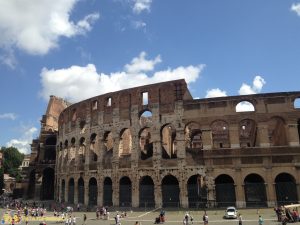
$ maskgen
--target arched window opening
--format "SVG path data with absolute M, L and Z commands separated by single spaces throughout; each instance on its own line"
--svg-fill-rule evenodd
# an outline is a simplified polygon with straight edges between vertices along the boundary
M 95 133 L 93 133 L 90 138 L 90 160 L 93 164 L 93 162 L 97 162 L 98 158 L 97 152 L 98 152 L 97 134 Z
M 155 203 L 154 198 L 155 200 L 154 193 L 154 183 L 151 177 L 149 176 L 145 176 L 140 179 L 139 196 L 139 201 L 140 207 L 154 207 L 155 205 Z
M 68 140 L 65 140 L 64 144 L 64 148 L 67 149 L 68 147 Z
M 202 132 L 199 125 L 197 123 L 193 122 L 187 125 L 185 129 L 185 138 L 186 148 L 189 149 L 201 149 L 203 148 L 202 137 Z
M 179 183 L 177 179 L 177 178 L 171 175 L 168 175 L 164 177 L 162 181 L 162 199 L 163 207 L 179 207 L 180 205 L 179 192 L 180 194 Z
M 296 181 L 294 177 L 291 175 L 287 173 L 282 173 L 275 177 L 275 185 L 277 201 L 278 205 L 285 205 L 292 204 L 296 202 L 298 202 L 297 187 Z
M 267 206 L 267 202 L 266 191 L 265 183 L 262 177 L 256 174 L 249 174 L 244 180 L 244 187 L 246 202 L 246 206 L 249 207 L 265 207 Z
M 89 199 L 88 203 L 90 206 L 94 206 L 97 205 L 98 188 L 97 187 L 97 181 L 94 177 L 89 180 Z
M 162 158 L 166 159 L 177 158 L 176 138 L 176 129 L 170 124 L 168 124 L 164 126 L 161 131 L 162 150 Z
M 92 110 L 94 111 L 98 109 L 98 101 L 96 100 L 95 99 L 92 103 Z
M 111 168 L 111 162 L 113 154 L 113 149 L 114 143 L 112 133 L 108 131 L 104 133 L 103 142 L 105 149 L 104 147 L 103 162 L 103 166 L 106 170 L 107 169 Z
M 149 127 L 152 126 L 153 121 L 152 120 L 152 112 L 148 110 L 143 111 L 140 115 L 140 123 L 141 127 L 147 127 L 145 126 Z
M 151 137 L 150 128 L 145 128 L 140 132 L 139 139 L 140 146 L 141 152 L 141 159 L 144 160 L 145 160 L 152 157 L 153 155 L 153 144 L 151 140 Z
M 211 129 L 212 133 L 213 145 L 214 148 L 230 148 L 229 133 L 228 125 L 225 121 L 219 120 L 212 122 Z
M 111 178 L 107 177 L 104 179 L 103 194 L 103 205 L 107 206 L 111 206 L 113 205 L 112 198 L 113 189 L 112 188 L 112 182 Z
M 126 177 L 123 177 L 120 179 L 119 202 L 120 200 L 119 205 L 122 207 L 126 206 L 131 207 L 132 199 L 132 184 L 130 178 Z
M 285 122 L 282 118 L 278 117 L 274 117 L 268 121 L 268 132 L 270 144 L 272 146 L 286 146 L 287 144 L 287 137 L 285 127 Z
M 239 124 L 239 131 L 240 137 L 239 135 L 240 145 L 242 148 L 247 147 L 254 147 L 256 144 L 256 137 L 257 133 L 256 124 L 253 120 L 247 119 L 243 119 Z
M 78 154 L 79 164 L 80 168 L 84 169 L 83 168 L 83 164 L 85 163 L 85 159 L 84 155 L 85 157 L 86 147 L 85 138 L 83 137 L 81 137 L 79 141 L 79 145 Z
M 254 106 L 251 102 L 247 101 L 243 101 L 239 102 L 236 106 L 236 112 L 254 112 L 255 110 Z
M 80 177 L 78 181 L 78 203 L 84 204 L 84 181 L 82 177 Z
M 74 183 L 74 179 L 72 177 L 69 181 L 69 185 L 68 196 L 68 201 L 70 204 L 74 204 L 74 194 L 75 192 L 74 187 L 75 187 Z
M 42 184 L 41 191 L 41 200 L 53 200 L 54 198 L 54 169 L 52 168 L 47 168 L 43 170 Z
M 300 96 L 298 99 L 297 97 L 294 101 L 294 108 L 296 109 L 300 109 Z
M 205 208 L 207 204 L 207 188 L 205 184 L 204 177 L 200 175 L 192 175 L 188 180 L 187 185 L 188 193 L 188 197 L 189 207 L 192 208 Z
M 72 110 L 72 114 L 71 118 L 72 122 L 75 122 L 77 118 L 77 114 L 76 109 L 74 109 Z
M 76 140 L 74 136 L 71 140 L 71 146 L 74 147 L 75 147 Z
M 148 105 L 148 101 L 149 103 L 148 98 L 148 92 L 142 92 L 142 105 Z
M 218 207 L 222 207 L 235 206 L 236 202 L 235 188 L 234 184 L 234 180 L 229 175 L 223 174 L 221 175 L 219 175 L 215 180 L 216 201 Z
M 126 156 L 131 155 L 132 147 L 132 138 L 131 133 L 129 129 L 124 129 L 121 133 L 119 148 L 119 156 L 122 157 Z

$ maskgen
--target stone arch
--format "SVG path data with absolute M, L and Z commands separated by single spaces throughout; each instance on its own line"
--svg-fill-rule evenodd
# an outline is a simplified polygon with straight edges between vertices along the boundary
M 132 183 L 129 177 L 125 176 L 124 176 L 120 179 L 119 184 L 119 206 L 123 207 L 124 206 L 131 206 L 132 200 Z
M 146 128 L 141 129 L 139 133 L 139 144 L 141 152 L 140 157 L 143 160 L 145 160 L 152 157 L 153 155 L 153 144 L 151 138 L 151 131 L 149 127 L 144 127 Z
M 264 180 L 260 175 L 252 173 L 252 174 L 247 175 L 244 180 L 244 189 L 245 193 L 246 205 L 248 207 L 256 207 L 260 206 L 261 207 L 265 207 L 267 206 L 267 202 L 266 189 Z
M 81 137 L 79 140 L 78 158 L 78 163 L 80 167 L 83 167 L 85 162 L 86 146 L 86 141 L 84 137 Z
M 36 176 L 36 172 L 34 168 L 30 173 L 29 177 L 29 181 L 27 195 L 29 199 L 33 199 L 35 195 L 35 190 Z
M 244 101 L 240 101 L 238 104 L 237 103 L 235 108 L 236 112 L 253 112 L 255 111 L 255 107 L 253 103 L 251 101 L 247 100 L 242 100 Z
M 180 204 L 179 192 L 180 193 L 179 183 L 176 177 L 172 175 L 166 175 L 162 180 L 161 184 L 162 190 L 162 201 L 163 207 L 178 207 Z
M 42 180 L 41 195 L 41 200 L 53 200 L 54 198 L 54 180 L 55 176 L 54 175 L 54 169 L 49 167 L 48 167 L 43 170 Z
M 285 122 L 283 118 L 276 116 L 277 117 L 272 117 L 268 122 L 268 130 L 270 145 L 273 146 L 284 146 L 288 144 L 285 126 Z
M 203 149 L 202 134 L 202 132 L 199 124 L 195 122 L 190 122 L 186 124 L 185 129 L 185 144 L 186 148 L 191 149 Z
M 189 177 L 187 184 L 188 198 L 189 208 L 205 208 L 207 203 L 207 188 L 205 184 L 204 177 L 198 174 L 197 174 Z
M 90 137 L 90 162 L 93 163 L 98 161 L 97 146 L 98 148 L 97 143 L 97 135 L 96 133 L 92 133 Z
M 61 196 L 60 194 L 61 202 L 65 202 L 65 187 L 66 189 L 65 181 L 63 178 L 61 181 L 61 187 L 60 192 Z
M 78 203 L 84 204 L 84 180 L 81 176 L 78 180 Z
M 70 204 L 74 204 L 74 200 L 75 186 L 74 178 L 70 178 L 68 184 L 68 201 Z
M 64 148 L 67 149 L 68 147 L 68 140 L 66 139 L 64 143 Z
M 94 206 L 97 205 L 97 201 L 98 191 L 97 182 L 96 178 L 92 177 L 91 179 L 90 177 L 89 184 L 89 199 L 88 203 L 90 206 Z
M 111 131 L 107 131 L 104 133 L 103 140 L 104 147 L 103 158 L 102 160 L 103 166 L 106 170 L 107 169 L 111 168 L 113 153 L 114 142 L 112 133 Z
M 107 206 L 111 206 L 113 205 L 112 196 L 113 192 L 112 185 L 112 179 L 109 177 L 105 177 L 103 184 L 103 205 Z
M 139 114 L 139 118 L 140 126 L 143 127 L 151 127 L 153 125 L 152 114 L 151 110 L 147 109 L 142 110 Z
M 162 152 L 162 158 L 166 159 L 177 158 L 176 138 L 176 131 L 175 127 L 171 124 L 165 124 L 161 129 L 161 134 Z
M 226 174 L 222 174 L 218 176 L 217 176 L 215 180 L 215 184 L 216 200 L 217 206 L 220 207 L 235 206 L 236 202 L 235 188 L 234 181 L 232 177 Z
M 256 144 L 256 140 L 257 130 L 256 123 L 254 120 L 250 119 L 244 119 L 239 122 L 239 136 L 240 146 L 243 147 L 254 147 Z
M 154 184 L 153 179 L 149 176 L 144 176 L 140 178 L 139 189 L 139 201 L 140 207 L 154 207 L 155 205 L 155 203 L 154 198 L 155 200 L 154 193 Z
M 76 141 L 75 137 L 72 137 L 71 140 L 71 146 L 74 147 L 75 147 Z
M 119 153 L 119 156 L 122 157 L 126 156 L 131 155 L 132 147 L 132 137 L 130 129 L 126 128 L 124 128 L 120 133 Z
M 298 97 L 294 99 L 293 103 L 294 109 L 300 109 L 300 97 Z
M 215 148 L 230 148 L 229 132 L 229 128 L 228 123 L 222 120 L 215 120 L 211 125 L 212 136 L 213 146 Z
M 277 201 L 278 205 L 285 205 L 289 204 L 296 203 L 298 202 L 297 187 L 296 181 L 294 177 L 288 173 L 286 173 L 285 172 L 277 175 L 275 179 L 275 185 Z

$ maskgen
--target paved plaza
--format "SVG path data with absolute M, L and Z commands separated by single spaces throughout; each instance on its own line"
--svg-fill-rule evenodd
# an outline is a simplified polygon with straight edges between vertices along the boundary
M 277 225 L 282 223 L 277 222 L 275 214 L 272 208 L 265 209 L 242 209 L 238 211 L 241 213 L 243 218 L 243 225 L 253 225 L 258 224 L 258 219 L 259 213 L 263 217 L 265 225 Z M 127 211 L 127 217 L 121 219 L 121 225 L 134 225 L 136 221 L 140 221 L 140 225 L 150 225 L 154 224 L 154 218 L 159 216 L 160 209 L 156 209 L 158 210 L 148 211 L 143 210 L 139 211 Z M 110 216 L 109 220 L 96 219 L 96 212 L 74 212 L 73 215 L 77 218 L 76 223 L 78 225 L 83 225 L 83 214 L 85 213 L 87 216 L 87 220 L 86 225 L 95 225 L 100 224 L 107 225 L 111 225 L 115 224 L 114 216 L 116 215 L 116 211 L 110 212 Z M 209 225 L 214 224 L 218 225 L 222 224 L 231 225 L 238 225 L 238 220 L 229 220 L 223 219 L 224 210 L 206 210 L 209 217 Z M 183 224 L 183 220 L 186 210 L 169 210 L 165 209 L 166 217 L 165 225 Z M 193 224 L 197 225 L 202 223 L 203 225 L 202 218 L 204 211 L 201 210 L 197 211 L 192 210 L 188 211 L 194 219 Z M 65 224 L 59 219 L 54 219 L 52 212 L 47 212 L 46 216 L 45 221 L 47 225 L 52 224 Z M 29 225 L 37 225 L 44 220 L 41 218 L 35 220 L 29 219 Z M 2 208 L 1 213 L 3 216 L 4 211 Z M 24 220 L 21 224 L 25 224 Z

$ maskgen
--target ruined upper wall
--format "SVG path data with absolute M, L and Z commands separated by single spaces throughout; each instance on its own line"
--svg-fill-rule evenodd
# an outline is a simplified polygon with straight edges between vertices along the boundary
M 254 112 L 257 114 L 263 114 L 268 113 L 269 115 L 273 114 L 282 113 L 288 113 L 297 112 L 297 109 L 295 109 L 294 104 L 295 99 L 300 98 L 300 92 L 281 92 L 277 93 L 271 93 L 261 94 L 245 95 L 224 97 L 212 98 L 201 99 L 184 101 L 185 118 L 193 118 L 193 116 L 200 117 L 204 117 L 211 116 L 209 117 L 217 116 L 236 115 L 237 113 L 236 107 L 240 103 L 245 101 L 251 103 L 254 108 Z
M 69 121 L 74 121 L 78 118 L 85 118 L 88 114 L 92 117 L 101 112 L 103 113 L 103 123 L 111 123 L 114 109 L 119 109 L 120 120 L 129 120 L 132 106 L 137 106 L 139 111 L 150 110 L 159 105 L 160 114 L 174 113 L 175 107 L 175 102 L 183 100 L 191 100 L 193 99 L 187 87 L 186 81 L 182 79 L 172 81 L 159 83 L 148 85 L 127 89 L 98 96 L 82 101 L 72 105 L 64 110 L 59 119 L 60 123 L 66 123 Z M 143 93 L 147 93 L 147 103 L 143 102 Z
M 57 131 L 58 129 L 58 120 L 59 116 L 64 109 L 71 105 L 71 104 L 67 102 L 63 99 L 55 96 L 50 96 L 50 100 L 49 100 L 47 108 L 46 113 L 43 117 L 41 122 L 42 124 L 42 130 L 51 131 Z

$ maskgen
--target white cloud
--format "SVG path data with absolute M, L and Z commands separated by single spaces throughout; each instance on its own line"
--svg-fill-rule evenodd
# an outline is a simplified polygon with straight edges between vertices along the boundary
M 6 119 L 15 120 L 17 116 L 15 115 L 17 114 L 11 113 L 3 113 L 5 114 L 0 114 L 0 119 Z
M 26 154 L 30 153 L 30 143 L 31 145 L 33 138 L 34 140 L 34 136 L 37 132 L 37 128 L 33 127 L 29 127 L 19 139 L 13 139 L 6 143 L 6 146 L 9 147 L 15 147 L 22 153 Z
M 60 37 L 71 37 L 84 34 L 92 29 L 91 25 L 99 18 L 99 13 L 94 13 L 86 16 L 77 22 L 70 20 L 70 16 L 73 8 L 79 0 L 67 0 L 63 1 L 59 0 L 25 0 L 21 1 L 17 0 L 0 0 L 0 30 L 1 34 L 0 39 L 0 47 L 4 49 L 14 48 L 16 47 L 30 54 L 42 55 L 48 53 L 49 50 L 58 47 L 58 42 Z
M 132 25 L 134 29 L 145 29 L 147 24 L 143 21 L 132 21 Z
M 254 107 L 251 103 L 246 101 L 244 101 L 240 102 L 240 103 L 236 105 L 236 112 L 244 112 L 255 111 Z
M 142 72 L 151 71 L 154 69 L 155 65 L 161 62 L 161 59 L 159 54 L 154 60 L 146 60 L 145 58 L 147 54 L 145 53 L 147 52 L 141 52 L 139 56 L 132 59 L 131 64 L 126 64 L 125 66 L 125 70 L 129 73 L 138 73 Z
M 133 59 L 130 64 L 125 65 L 124 71 L 110 73 L 110 74 L 98 73 L 94 64 L 89 64 L 85 67 L 75 66 L 75 65 L 68 68 L 58 69 L 57 70 L 44 68 L 41 72 L 41 81 L 42 85 L 41 96 L 46 100 L 48 100 L 50 95 L 54 95 L 65 98 L 72 102 L 76 102 L 91 97 L 106 93 L 143 85 L 166 81 L 178 79 L 185 79 L 187 83 L 195 82 L 199 77 L 205 65 L 201 64 L 196 66 L 191 65 L 186 67 L 180 66 L 174 69 L 170 69 L 154 72 L 152 76 L 146 74 L 145 72 L 153 71 L 156 64 L 162 61 L 159 55 L 150 61 L 145 59 L 146 53 L 142 52 L 139 56 Z
M 210 98 L 219 97 L 223 97 L 227 96 L 226 91 L 223 91 L 218 88 L 213 89 L 207 90 L 205 98 Z
M 296 12 L 299 17 L 300 15 L 300 3 L 296 3 L 298 4 L 292 4 L 291 9 L 292 11 Z
M 260 76 L 255 76 L 254 80 L 253 81 L 252 88 L 250 85 L 243 83 L 239 90 L 239 94 L 242 95 L 246 95 L 259 93 L 264 85 L 266 84 L 265 80 Z
M 150 12 L 151 4 L 152 4 L 152 0 L 133 0 L 134 4 L 133 7 L 133 11 L 134 13 L 139 14 L 144 11 L 146 11 Z
M 4 50 L 2 55 L 0 55 L 0 63 L 7 66 L 11 69 L 15 69 L 17 65 L 17 61 L 15 57 L 13 49 L 9 48 L 5 48 L 5 50 Z

